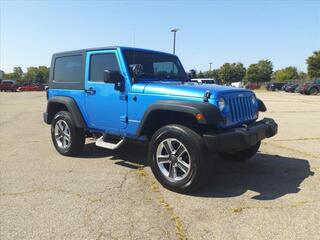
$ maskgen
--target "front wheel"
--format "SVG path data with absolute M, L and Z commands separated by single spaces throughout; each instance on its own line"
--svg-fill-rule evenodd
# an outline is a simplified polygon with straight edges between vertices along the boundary
M 63 155 L 68 156 L 75 156 L 83 150 L 85 141 L 85 137 L 84 130 L 76 127 L 74 122 L 70 113 L 66 111 L 60 111 L 54 116 L 51 127 L 51 137 L 55 147 L 58 152 Z
M 252 157 L 256 154 L 259 149 L 259 148 L 261 144 L 261 140 L 254 145 L 246 149 L 239 151 L 227 153 L 223 153 L 219 154 L 220 157 L 224 159 L 233 161 L 238 162 L 243 162 L 250 159 Z
M 149 145 L 149 152 L 148 157 L 150 166 L 154 175 L 163 186 L 173 191 L 184 193 L 194 190 L 198 187 L 203 176 L 204 165 L 203 162 L 203 142 L 201 136 L 189 128 L 179 125 L 174 124 L 165 126 L 158 130 L 153 136 Z

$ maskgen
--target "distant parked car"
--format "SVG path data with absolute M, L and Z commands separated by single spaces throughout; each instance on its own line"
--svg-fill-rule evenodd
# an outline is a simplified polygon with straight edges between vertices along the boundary
M 3 91 L 7 91 L 16 92 L 17 90 L 17 86 L 15 82 L 16 81 L 10 80 L 2 80 L 0 84 L 0 89 L 1 93 Z
M 286 88 L 290 85 L 288 84 L 284 84 L 281 88 L 280 90 L 282 91 L 286 91 Z
M 281 91 L 286 91 L 286 88 L 291 84 L 286 83 L 288 84 L 284 84 L 281 88 Z
M 302 93 L 308 95 L 318 95 L 316 94 L 320 93 L 320 80 L 316 80 L 313 82 L 309 83 L 305 83 L 303 86 Z
M 298 89 L 299 85 L 300 84 L 289 84 L 289 86 L 288 84 L 284 90 L 287 92 L 289 92 L 294 93 L 297 87 Z
M 248 82 L 245 87 L 247 89 L 251 89 L 252 90 L 261 88 L 259 87 L 261 86 L 257 83 L 253 82 Z
M 194 78 L 196 79 L 191 79 L 192 82 L 203 84 L 214 84 L 216 83 L 214 79 L 210 78 Z
M 281 90 L 281 89 L 284 85 L 284 83 L 271 83 L 268 90 L 271 91 Z
M 48 84 L 42 84 L 40 85 L 41 89 L 42 90 L 48 90 Z
M 300 94 L 305 94 L 305 90 L 308 84 L 309 83 L 302 83 L 304 84 L 300 84 L 297 90 L 297 92 L 302 93 Z
M 243 88 L 244 86 L 243 82 L 239 81 L 241 82 L 235 82 L 231 83 L 231 86 L 239 88 Z
M 267 83 L 265 87 L 266 87 L 266 90 L 268 90 L 268 92 L 271 85 L 271 83 Z
M 30 84 L 32 85 L 27 85 L 19 87 L 18 90 L 19 91 L 40 91 L 42 90 L 41 86 L 34 84 Z

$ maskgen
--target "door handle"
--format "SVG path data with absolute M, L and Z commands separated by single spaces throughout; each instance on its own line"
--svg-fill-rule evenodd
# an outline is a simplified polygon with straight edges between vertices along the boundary
M 83 90 L 85 91 L 85 93 L 92 95 L 94 95 L 96 92 L 96 90 L 92 88 L 87 89 Z

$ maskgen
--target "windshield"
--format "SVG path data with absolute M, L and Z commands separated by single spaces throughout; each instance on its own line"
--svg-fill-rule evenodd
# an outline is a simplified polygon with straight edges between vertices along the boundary
M 188 79 L 186 74 L 179 60 L 176 56 L 168 54 L 157 53 L 145 51 L 137 50 L 123 50 L 124 54 L 127 65 L 129 70 L 132 78 L 132 70 L 133 66 L 137 64 L 141 64 L 143 68 L 143 73 L 137 78 L 148 80 L 155 80 L 153 81 L 167 79 L 174 80 L 187 81 Z

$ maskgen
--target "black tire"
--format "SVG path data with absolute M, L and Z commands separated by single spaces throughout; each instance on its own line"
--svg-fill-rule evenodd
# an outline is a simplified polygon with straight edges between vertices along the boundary
M 261 140 L 254 145 L 244 150 L 230 153 L 223 153 L 219 154 L 220 157 L 226 160 L 228 160 L 238 162 L 243 162 L 248 160 L 256 154 L 259 149 L 259 148 L 261 144 Z
M 56 113 L 52 121 L 51 128 L 51 137 L 55 147 L 58 152 L 63 155 L 68 156 L 75 156 L 82 152 L 84 148 L 85 140 L 85 134 L 83 129 L 79 128 L 77 128 L 72 118 L 70 113 L 66 111 L 61 111 L 57 113 Z M 64 148 L 62 144 L 58 144 L 62 142 L 64 142 L 60 139 L 64 137 L 63 136 L 58 140 L 57 140 L 55 131 L 56 127 L 60 129 L 57 125 L 58 121 L 60 125 L 62 123 L 68 126 L 69 140 L 71 141 L 66 141 L 66 143 L 68 143 Z M 65 131 L 61 131 L 59 132 L 63 132 Z M 66 134 L 63 135 L 66 136 Z
M 315 87 L 311 88 L 309 91 L 309 95 L 317 95 L 319 92 L 317 88 Z
M 183 193 L 194 191 L 198 187 L 199 187 L 205 174 L 204 168 L 203 150 L 204 150 L 202 137 L 191 129 L 181 125 L 172 124 L 163 127 L 154 133 L 149 144 L 148 158 L 149 164 L 156 179 L 166 188 L 173 191 Z M 168 167 L 168 176 L 166 176 L 160 168 L 157 159 L 157 151 L 161 146 L 165 146 L 165 141 L 170 140 L 174 139 L 179 141 L 173 141 L 169 144 L 175 148 L 173 144 L 180 144 L 176 146 L 182 145 L 187 151 L 180 155 L 182 157 L 177 157 L 178 153 L 170 154 L 169 163 L 165 163 Z M 175 165 L 175 176 L 180 173 L 185 174 L 183 178 L 179 180 L 170 179 L 170 168 Z M 188 163 L 189 168 L 183 172 L 181 166 L 181 161 L 183 157 Z M 170 157 L 174 156 L 175 160 Z M 175 162 L 173 166 L 173 162 Z

